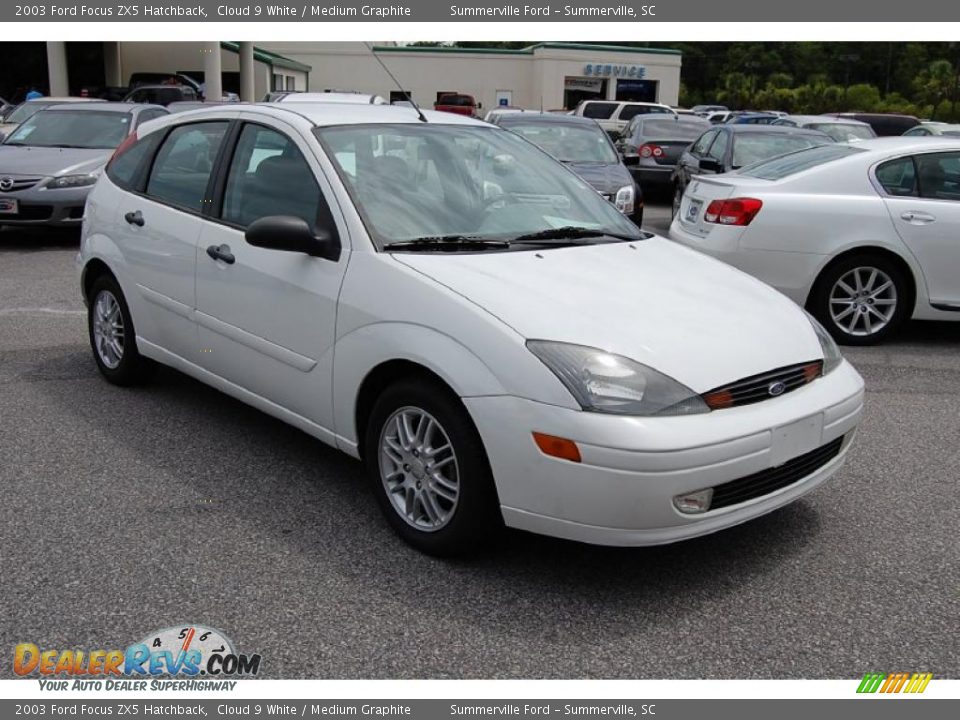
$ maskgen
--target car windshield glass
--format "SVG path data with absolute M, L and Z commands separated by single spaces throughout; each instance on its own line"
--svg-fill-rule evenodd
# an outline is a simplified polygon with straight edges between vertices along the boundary
M 699 137 L 710 125 L 707 121 L 679 119 L 678 120 L 648 118 L 643 120 L 639 131 L 642 136 L 649 140 L 687 140 L 691 141 Z
M 586 182 L 516 134 L 491 127 L 410 123 L 393 125 L 355 125 L 318 128 L 315 132 L 335 166 L 362 217 L 369 233 L 378 245 L 429 237 L 461 236 L 472 239 L 510 239 L 530 233 L 569 227 L 605 231 L 642 238 L 639 230 Z
M 739 168 L 770 158 L 799 150 L 832 142 L 828 137 L 819 137 L 811 135 L 745 133 L 735 136 L 732 167 Z
M 30 102 L 32 103 L 23 103 L 10 113 L 4 120 L 5 123 L 21 123 L 45 107 L 49 106 L 49 103 Z
M 125 112 L 88 112 L 73 110 L 48 110 L 36 114 L 17 128 L 6 141 L 7 144 L 47 147 L 63 147 L 93 149 L 115 149 L 128 133 L 131 119 L 131 115 Z
M 777 180 L 826 163 L 863 152 L 863 149 L 847 145 L 829 144 L 803 150 L 757 163 L 742 169 L 739 174 L 769 180 Z
M 818 130 L 825 133 L 838 142 L 844 142 L 874 138 L 875 134 L 869 126 L 843 123 L 818 123 L 807 126 L 813 129 Z
M 504 127 L 522 136 L 556 158 L 565 162 L 614 164 L 619 162 L 618 157 L 611 145 L 606 133 L 596 124 L 585 125 L 559 122 L 516 121 L 503 122 Z

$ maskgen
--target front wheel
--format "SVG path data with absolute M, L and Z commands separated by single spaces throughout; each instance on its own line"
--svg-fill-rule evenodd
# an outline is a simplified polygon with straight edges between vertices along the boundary
M 899 267 L 882 256 L 860 255 L 843 259 L 827 268 L 818 280 L 810 305 L 811 311 L 839 343 L 849 345 L 869 345 L 881 342 L 897 331 L 910 314 L 910 290 L 907 280 Z
M 459 400 L 447 389 L 429 380 L 412 378 L 400 381 L 386 389 L 375 403 L 366 432 L 364 459 L 377 501 L 389 524 L 409 544 L 426 553 L 441 556 L 459 555 L 474 549 L 501 524 L 491 472 L 479 434 Z

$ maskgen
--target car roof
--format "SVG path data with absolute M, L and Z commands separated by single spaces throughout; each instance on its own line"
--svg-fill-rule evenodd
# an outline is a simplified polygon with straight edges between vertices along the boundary
M 505 126 L 511 124 L 527 124 L 539 122 L 545 124 L 565 124 L 595 127 L 600 127 L 594 119 L 577 116 L 536 111 L 528 111 L 524 112 L 511 112 L 505 113 L 498 119 L 498 123 Z
M 780 119 L 786 119 L 800 122 L 842 124 L 864 126 L 869 126 L 869 124 L 850 117 L 839 117 L 820 115 L 788 115 Z
M 104 102 L 93 105 L 78 106 L 71 103 L 66 103 L 56 104 L 45 110 L 44 112 L 52 110 L 67 110 L 74 111 L 127 113 L 128 114 L 142 111 L 143 109 L 154 108 L 164 109 L 161 105 L 147 104 L 142 104 L 122 102 Z
M 276 100 L 277 102 L 292 103 L 312 103 L 373 104 L 385 104 L 385 99 L 376 94 L 344 92 L 300 92 L 298 93 L 290 93 Z
M 748 134 L 752 133 L 767 134 L 796 134 L 825 136 L 826 134 L 819 131 L 805 128 L 767 124 L 725 124 L 721 125 L 714 125 L 712 129 L 722 129 L 739 134 Z
M 956 151 L 960 150 L 960 137 L 942 136 L 928 136 L 924 137 L 910 136 L 888 136 L 861 140 L 851 144 L 857 148 L 869 151 L 901 153 L 909 153 L 917 151 L 927 152 L 934 150 Z
M 101 103 L 106 101 L 99 98 L 95 98 L 75 96 L 45 96 L 43 97 L 30 99 L 23 102 L 26 103 L 75 103 L 94 102 Z
M 194 119 L 208 116 L 233 117 L 242 112 L 264 115 L 287 121 L 298 118 L 318 127 L 368 124 L 422 124 L 417 109 L 408 106 L 376 105 L 364 103 L 323 103 L 313 102 L 279 103 L 260 102 L 247 104 L 237 103 L 227 103 L 213 107 L 173 114 L 169 115 L 169 122 L 182 122 L 184 118 Z M 423 109 L 422 114 L 429 123 L 437 125 L 468 125 L 491 128 L 490 124 L 466 115 Z

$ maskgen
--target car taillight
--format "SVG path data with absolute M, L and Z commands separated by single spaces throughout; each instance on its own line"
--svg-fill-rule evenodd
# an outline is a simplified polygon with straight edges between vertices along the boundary
M 655 144 L 648 143 L 641 146 L 638 151 L 640 156 L 646 158 L 653 157 L 660 158 L 663 154 L 663 149 Z
M 762 201 L 754 198 L 733 198 L 722 200 L 715 200 L 710 203 L 704 215 L 704 220 L 710 223 L 739 226 L 748 226 L 762 207 Z

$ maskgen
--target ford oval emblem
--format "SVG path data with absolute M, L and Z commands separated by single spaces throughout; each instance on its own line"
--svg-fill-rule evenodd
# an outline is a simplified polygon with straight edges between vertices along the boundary
M 768 386 L 768 392 L 770 396 L 778 396 L 784 393 L 786 389 L 785 383 L 781 381 L 778 381 L 773 383 Z

